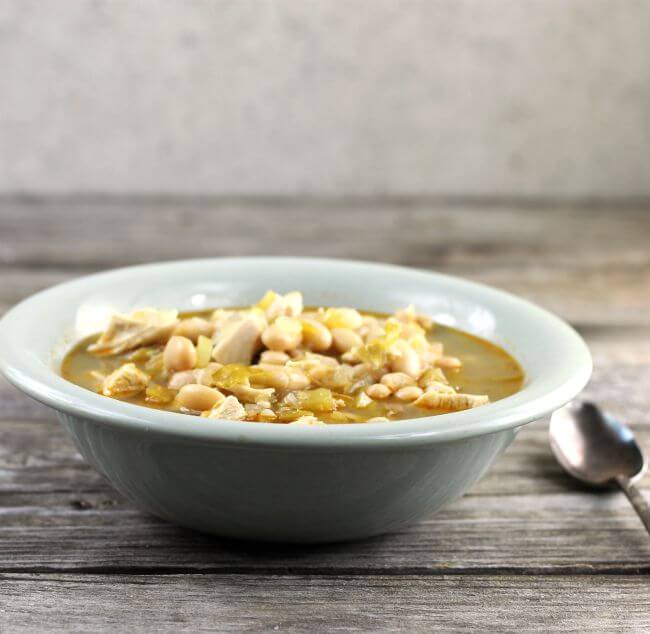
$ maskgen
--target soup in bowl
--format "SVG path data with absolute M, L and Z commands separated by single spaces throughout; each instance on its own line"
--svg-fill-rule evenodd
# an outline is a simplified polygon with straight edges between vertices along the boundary
M 396 530 L 424 517 L 465 492 L 507 446 L 522 425 L 545 416 L 575 396 L 589 379 L 592 361 L 584 342 L 567 324 L 538 307 L 500 291 L 444 275 L 369 263 L 301 258 L 233 258 L 162 263 L 122 269 L 78 279 L 40 293 L 14 307 L 0 322 L 0 370 L 20 389 L 54 409 L 84 458 L 141 508 L 176 523 L 220 536 L 290 542 L 322 542 L 355 539 Z M 227 356 L 229 331 L 253 314 L 259 319 L 248 357 L 236 345 Z M 151 338 L 129 339 L 144 323 L 164 328 Z
M 283 295 L 269 290 L 257 303 L 245 308 L 223 308 L 180 314 L 176 310 L 142 309 L 112 316 L 106 330 L 77 343 L 63 360 L 61 374 L 68 380 L 102 395 L 146 406 L 219 420 L 241 420 L 296 425 L 312 425 L 386 422 L 476 408 L 514 393 L 522 387 L 523 373 L 515 359 L 499 346 L 451 327 L 439 325 L 410 306 L 391 315 L 373 314 L 347 307 L 304 307 L 302 292 L 294 291 Z

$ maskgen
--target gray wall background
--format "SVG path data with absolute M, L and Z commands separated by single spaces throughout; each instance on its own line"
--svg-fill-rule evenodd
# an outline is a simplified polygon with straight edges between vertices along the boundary
M 236 1 L 156 0 L 74 1 L 0 0 L 0 195 L 100 194 L 104 195 L 161 194 L 212 196 L 383 196 L 583 198 L 643 198 L 650 195 L 650 1 L 620 0 L 462 0 Z

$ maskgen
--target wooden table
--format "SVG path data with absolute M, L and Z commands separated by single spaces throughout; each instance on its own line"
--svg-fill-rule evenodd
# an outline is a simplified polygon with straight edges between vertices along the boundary
M 235 630 L 392 629 L 592 630 L 641 631 L 650 627 L 650 539 L 621 494 L 596 494 L 578 487 L 562 474 L 549 452 L 544 421 L 527 427 L 485 478 L 463 498 L 427 520 L 400 533 L 358 543 L 308 548 L 245 544 L 206 537 L 166 524 L 137 510 L 83 462 L 51 414 L 3 382 L 0 386 L 0 630 L 197 629 Z M 589 341 L 597 366 L 587 393 L 633 426 L 647 452 L 650 448 L 650 210 L 628 206 L 570 207 L 553 205 L 451 204 L 435 200 L 321 201 L 173 199 L 17 199 L 0 202 L 0 311 L 40 288 L 89 272 L 124 264 L 182 257 L 251 254 L 312 254 L 380 260 L 455 273 L 518 293 L 552 309 L 572 322 Z

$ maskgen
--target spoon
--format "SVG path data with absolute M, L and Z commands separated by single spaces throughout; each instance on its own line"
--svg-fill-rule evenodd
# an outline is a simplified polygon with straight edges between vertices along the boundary
M 633 483 L 642 477 L 647 468 L 646 460 L 630 429 L 611 416 L 601 411 L 595 404 L 588 402 L 573 402 L 556 411 L 551 418 L 549 433 L 551 449 L 562 467 L 571 475 L 583 482 L 593 486 L 605 487 L 617 484 L 625 494 L 635 509 L 650 535 L 650 508 L 642 495 Z

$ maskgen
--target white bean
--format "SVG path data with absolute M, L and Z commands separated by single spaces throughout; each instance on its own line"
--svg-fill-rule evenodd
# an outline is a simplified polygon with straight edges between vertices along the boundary
M 182 336 L 172 336 L 169 340 L 165 347 L 163 355 L 164 366 L 167 371 L 182 371 L 194 368 L 196 361 L 196 350 L 191 340 Z
M 393 392 L 394 392 L 406 386 L 414 385 L 414 380 L 410 375 L 401 372 L 386 373 L 381 379 L 380 382 L 388 387 Z
M 287 368 L 289 377 L 289 381 L 288 390 L 300 390 L 305 389 L 310 386 L 311 382 L 310 378 L 302 371 L 298 368 Z
M 278 390 L 285 390 L 288 388 L 290 381 L 288 369 L 283 366 L 263 363 L 258 366 L 263 372 L 254 376 L 254 380 L 257 385 L 274 388 Z
M 176 326 L 172 334 L 179 336 L 183 336 L 189 339 L 194 343 L 196 343 L 200 334 L 202 336 L 211 337 L 213 330 L 213 326 L 207 320 L 197 317 L 191 317 L 193 318 L 184 319 Z
M 413 385 L 403 387 L 395 392 L 395 398 L 401 401 L 408 402 L 417 400 L 423 394 L 423 390 L 417 386 Z
M 332 334 L 324 324 L 318 321 L 311 319 L 303 319 L 302 324 L 303 328 L 302 337 L 303 344 L 309 349 L 314 351 L 321 352 L 329 349 L 332 344 Z
M 350 329 L 344 328 L 334 328 L 331 332 L 335 349 L 340 353 L 345 353 L 356 347 L 359 347 L 363 345 L 363 340 L 357 333 Z
M 302 326 L 299 320 L 289 317 L 278 317 L 275 322 L 264 330 L 261 337 L 263 344 L 269 349 L 275 351 L 288 351 L 294 349 L 301 344 L 302 334 Z
M 421 367 L 420 360 L 418 354 L 408 345 L 402 347 L 401 355 L 393 360 L 391 364 L 391 367 L 394 372 L 402 372 L 416 379 L 420 375 Z
M 290 358 L 286 353 L 279 351 L 267 350 L 262 353 L 260 357 L 260 364 L 284 365 Z
M 380 383 L 378 383 L 369 386 L 366 390 L 367 395 L 374 399 L 380 400 L 386 398 L 391 395 L 391 390 L 386 386 Z
M 200 411 L 210 410 L 216 405 L 222 402 L 225 398 L 223 394 L 216 389 L 208 387 L 204 385 L 194 384 L 190 384 L 182 387 L 177 396 L 177 401 L 180 406 L 191 410 Z
M 460 359 L 450 356 L 443 356 L 436 359 L 435 362 L 436 367 L 444 369 L 457 369 L 462 367 L 462 363 Z
M 363 318 L 359 312 L 355 309 L 349 308 L 330 308 L 325 313 L 323 317 L 324 322 L 330 329 L 339 328 L 347 328 L 355 330 L 361 327 L 363 323 Z

